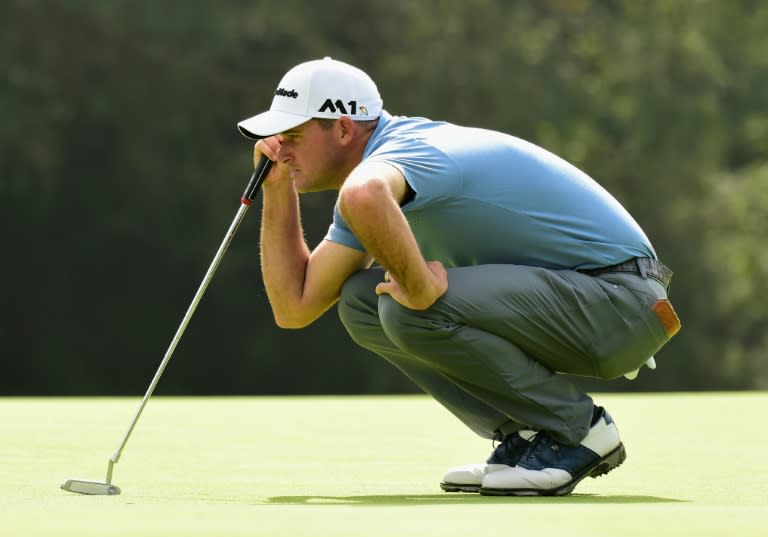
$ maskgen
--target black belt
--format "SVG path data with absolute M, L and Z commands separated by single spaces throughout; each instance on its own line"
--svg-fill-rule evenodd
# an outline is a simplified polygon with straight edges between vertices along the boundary
M 651 258 L 634 258 L 625 262 L 615 265 L 595 269 L 583 270 L 577 271 L 591 276 L 595 276 L 607 273 L 618 273 L 620 272 L 638 274 L 644 278 L 653 278 L 662 284 L 667 291 L 672 280 L 673 271 L 659 261 Z

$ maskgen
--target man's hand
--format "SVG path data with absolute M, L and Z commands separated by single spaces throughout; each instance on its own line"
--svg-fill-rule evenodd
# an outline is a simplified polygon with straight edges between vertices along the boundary
M 267 138 L 260 139 L 254 146 L 254 165 L 257 164 L 262 154 L 266 155 L 271 161 L 277 161 L 279 149 L 282 142 L 282 136 L 278 134 Z
M 377 285 L 375 291 L 377 295 L 388 294 L 396 301 L 404 307 L 414 310 L 425 310 L 446 293 L 448 286 L 448 279 L 447 272 L 443 265 L 440 261 L 428 261 L 427 264 L 432 277 L 424 285 L 419 296 L 408 296 L 395 279 L 391 277 L 389 272 L 385 272 L 385 281 Z
M 267 176 L 265 183 L 273 183 L 280 180 L 283 176 L 288 177 L 287 171 L 285 166 L 280 165 L 279 158 L 279 151 L 283 140 L 282 135 L 278 134 L 270 137 L 259 140 L 254 146 L 253 155 L 254 167 L 257 166 L 262 154 L 275 163 Z

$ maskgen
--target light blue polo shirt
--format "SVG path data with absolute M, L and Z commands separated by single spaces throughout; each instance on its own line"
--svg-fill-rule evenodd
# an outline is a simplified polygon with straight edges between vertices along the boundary
M 644 232 L 621 204 L 588 175 L 545 149 L 515 137 L 490 130 L 471 128 L 421 118 L 399 117 L 384 112 L 364 151 L 363 160 L 385 162 L 399 169 L 415 193 L 415 198 L 402 207 L 425 259 L 438 260 L 448 267 L 488 264 L 517 264 L 550 268 L 591 269 L 620 263 L 634 257 L 657 257 Z M 364 251 L 363 247 L 340 216 L 337 203 L 332 222 L 325 239 Z

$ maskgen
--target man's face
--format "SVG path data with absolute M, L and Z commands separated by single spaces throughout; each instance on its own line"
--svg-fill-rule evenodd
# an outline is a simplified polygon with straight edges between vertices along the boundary
M 339 189 L 344 178 L 339 176 L 339 165 L 342 148 L 337 145 L 334 128 L 323 128 L 317 120 L 311 120 L 297 127 L 281 133 L 282 141 L 278 156 L 280 164 L 287 167 L 290 175 L 294 182 L 296 189 L 300 193 L 333 189 Z

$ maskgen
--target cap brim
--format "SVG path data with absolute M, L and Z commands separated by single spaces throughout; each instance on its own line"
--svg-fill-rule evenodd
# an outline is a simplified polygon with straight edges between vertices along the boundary
M 245 137 L 253 139 L 258 139 L 271 136 L 299 126 L 312 118 L 275 110 L 270 110 L 242 121 L 237 124 L 238 129 Z

